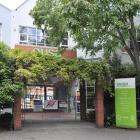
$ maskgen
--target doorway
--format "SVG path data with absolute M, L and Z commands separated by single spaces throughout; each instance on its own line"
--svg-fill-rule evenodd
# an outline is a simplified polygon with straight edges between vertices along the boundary
M 57 83 L 57 86 L 56 84 L 40 85 L 28 85 L 27 88 L 27 92 L 22 99 L 21 107 L 22 109 L 22 120 L 24 123 L 28 122 L 32 123 L 33 122 L 39 122 L 44 121 L 42 122 L 58 121 L 56 122 L 63 121 L 76 121 L 80 120 L 80 114 L 79 110 L 80 102 L 78 99 L 78 96 L 77 91 L 73 90 L 76 92 L 72 94 L 68 91 L 70 91 L 66 85 L 63 84 L 65 83 Z

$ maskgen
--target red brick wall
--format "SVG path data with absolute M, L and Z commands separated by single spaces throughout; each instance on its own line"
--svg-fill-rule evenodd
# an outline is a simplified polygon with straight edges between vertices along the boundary
M 34 50 L 35 49 L 40 51 L 41 52 L 46 52 L 46 54 L 49 50 L 56 51 L 58 50 L 58 48 L 52 47 L 41 46 L 27 45 L 26 45 L 19 44 L 14 47 L 16 48 L 20 48 L 21 49 L 29 52 Z M 67 59 L 72 59 L 77 58 L 77 52 L 74 50 L 69 50 L 67 49 L 63 52 L 62 57 L 63 57 Z
M 77 55 L 76 51 L 72 50 L 68 50 L 64 51 L 64 53 L 62 55 L 64 58 L 71 59 L 77 58 Z

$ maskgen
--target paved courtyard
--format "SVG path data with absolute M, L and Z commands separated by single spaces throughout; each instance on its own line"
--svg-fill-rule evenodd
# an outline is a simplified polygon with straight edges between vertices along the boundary
M 45 122 L 47 121 L 39 121 L 36 120 L 32 121 L 28 121 L 24 122 L 24 126 L 23 126 L 22 130 L 18 131 L 4 131 L 0 132 L 0 140 L 139 140 L 140 138 L 140 130 L 133 130 L 110 128 L 106 128 L 100 129 L 95 127 L 94 123 L 87 122 L 73 121 L 54 121 L 56 120 Z

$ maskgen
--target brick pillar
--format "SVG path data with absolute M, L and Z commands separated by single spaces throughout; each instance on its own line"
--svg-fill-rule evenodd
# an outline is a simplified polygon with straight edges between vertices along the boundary
M 21 128 L 21 97 L 19 96 L 17 97 L 15 97 L 13 111 L 13 124 L 14 130 L 20 130 Z
M 96 80 L 96 102 L 95 100 L 96 104 L 96 110 L 95 108 L 96 112 L 96 115 L 95 113 L 96 117 L 95 116 L 96 119 L 96 123 L 97 127 L 102 128 L 104 127 L 104 96 L 103 92 L 104 94 L 103 89 L 103 81 L 101 80 Z

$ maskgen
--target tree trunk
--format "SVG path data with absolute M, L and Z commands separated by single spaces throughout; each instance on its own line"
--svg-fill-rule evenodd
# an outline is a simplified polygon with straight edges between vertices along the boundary
M 80 114 L 81 120 L 86 120 L 86 93 L 85 84 L 85 80 L 82 80 L 80 83 Z

